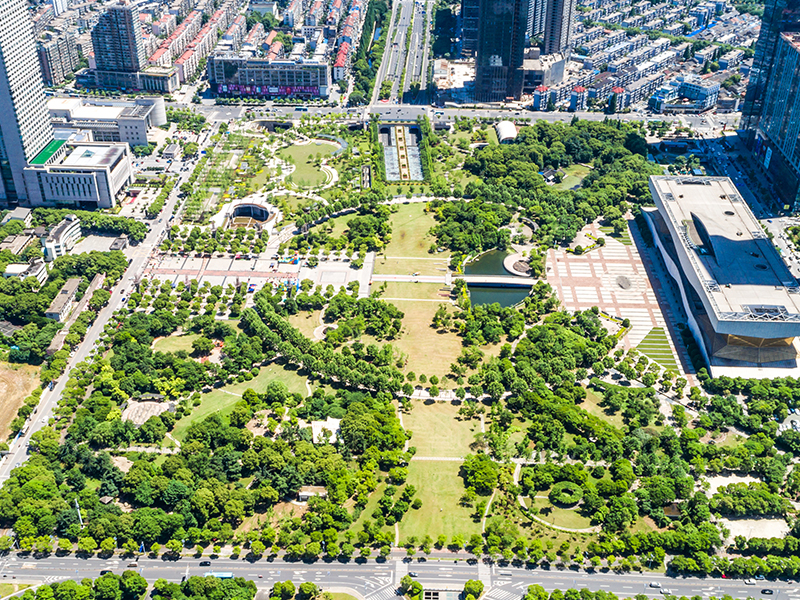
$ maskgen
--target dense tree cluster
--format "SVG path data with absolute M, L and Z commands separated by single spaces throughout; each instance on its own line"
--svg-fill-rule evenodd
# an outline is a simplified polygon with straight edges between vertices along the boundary
M 75 214 L 81 222 L 82 229 L 99 233 L 113 234 L 117 235 L 126 234 L 131 241 L 141 242 L 147 235 L 147 225 L 143 222 L 133 218 L 116 216 L 100 212 L 67 209 L 35 208 L 33 212 L 33 221 L 34 225 L 52 226 L 60 222 L 69 214 Z

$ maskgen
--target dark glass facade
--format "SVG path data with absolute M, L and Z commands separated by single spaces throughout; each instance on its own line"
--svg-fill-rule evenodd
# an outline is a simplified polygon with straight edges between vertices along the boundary
M 782 32 L 800 31 L 800 0 L 766 0 L 760 33 L 755 48 L 754 61 L 748 87 L 742 109 L 742 126 L 751 133 L 751 139 L 758 127 L 763 109 L 764 95 L 774 68 L 779 37 Z
M 510 98 L 521 99 L 524 78 L 523 67 L 525 36 L 527 27 L 529 0 L 480 0 L 480 20 L 478 26 L 475 90 L 476 100 L 480 102 L 499 102 Z

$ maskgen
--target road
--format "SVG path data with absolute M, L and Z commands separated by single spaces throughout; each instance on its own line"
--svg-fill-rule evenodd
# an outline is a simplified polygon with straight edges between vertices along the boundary
M 410 39 L 408 54 L 406 58 L 406 76 L 402 93 L 398 94 L 400 100 L 417 100 L 408 93 L 412 83 L 416 82 L 420 84 L 420 89 L 424 92 L 427 81 L 427 66 L 428 48 L 430 25 L 434 3 L 424 1 L 414 6 L 414 19 Z M 429 20 L 429 27 L 425 27 L 426 19 L 424 14 L 428 10 Z
M 757 586 L 747 585 L 741 580 L 672 577 L 660 574 L 621 574 L 610 572 L 592 572 L 552 569 L 527 569 L 523 567 L 493 565 L 452 559 L 446 552 L 427 561 L 408 561 L 396 556 L 385 562 L 376 562 L 373 558 L 363 563 L 338 561 L 307 563 L 262 560 L 254 562 L 221 558 L 211 561 L 212 566 L 201 567 L 198 558 L 171 560 L 159 558 L 124 559 L 117 557 L 111 559 L 50 556 L 40 559 L 12 555 L 0 561 L 0 573 L 3 579 L 34 583 L 97 577 L 101 570 L 109 570 L 118 574 L 127 569 L 136 570 L 150 582 L 160 578 L 178 582 L 185 576 L 201 576 L 210 571 L 227 572 L 256 581 L 259 588 L 268 589 L 277 581 L 291 580 L 296 584 L 311 580 L 323 589 L 348 588 L 369 600 L 388 600 L 396 596 L 396 589 L 404 575 L 412 572 L 426 589 L 461 589 L 468 579 L 482 580 L 486 587 L 485 600 L 519 600 L 529 585 L 539 584 L 549 591 L 555 589 L 586 588 L 614 593 L 622 598 L 643 594 L 653 598 L 662 596 L 662 589 L 678 596 L 720 596 L 727 594 L 735 598 L 759 597 L 762 589 L 773 589 L 775 600 L 790 599 L 800 594 L 800 583 L 779 581 L 760 582 Z M 649 587 L 651 582 L 662 588 Z
M 12 470 L 27 460 L 29 438 L 37 431 L 48 424 L 59 399 L 64 392 L 70 371 L 79 363 L 91 355 L 97 342 L 114 313 L 122 304 L 122 298 L 127 295 L 134 279 L 143 272 L 152 252 L 161 242 L 169 224 L 169 216 L 175 213 L 180 185 L 188 180 L 192 172 L 191 168 L 179 173 L 179 178 L 159 217 L 151 221 L 144 221 L 150 224 L 150 230 L 144 241 L 125 250 L 130 262 L 120 282 L 114 289 L 108 303 L 99 313 L 95 321 L 88 331 L 83 341 L 76 349 L 71 356 L 64 374 L 56 381 L 52 390 L 45 390 L 38 406 L 37 412 L 31 416 L 27 430 L 12 443 L 9 453 L 0 462 L 0 482 L 7 480 Z M 211 135 L 209 134 L 200 148 L 205 148 Z

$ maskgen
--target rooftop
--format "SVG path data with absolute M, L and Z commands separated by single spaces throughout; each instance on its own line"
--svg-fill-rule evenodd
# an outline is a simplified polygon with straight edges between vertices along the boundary
M 725 320 L 741 320 L 800 321 L 800 288 L 759 223 L 728 177 L 688 177 L 652 176 L 650 181 L 663 216 L 671 222 L 682 238 L 673 242 L 688 254 L 695 272 L 704 286 L 706 297 L 711 300 L 718 317 Z
M 82 167 L 104 167 L 113 165 L 124 151 L 120 146 L 104 145 L 91 146 L 87 145 L 81 145 L 76 147 L 64 160 L 61 166 Z
M 29 163 L 33 165 L 45 165 L 58 151 L 66 142 L 66 140 L 53 140 L 35 157 Z
M 79 286 L 82 280 L 81 278 L 69 278 L 64 284 L 59 292 L 55 297 L 46 312 L 47 313 L 61 314 L 66 306 L 72 302 Z

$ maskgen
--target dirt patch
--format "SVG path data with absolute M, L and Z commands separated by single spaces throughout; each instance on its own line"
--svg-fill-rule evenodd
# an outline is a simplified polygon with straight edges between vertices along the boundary
M 709 497 L 715 493 L 720 487 L 735 483 L 746 483 L 746 484 L 759 482 L 759 479 L 749 476 L 732 475 L 720 476 L 716 476 L 708 477 L 700 481 L 706 481 L 710 484 L 707 493 Z
M 5 439 L 10 433 L 9 424 L 16 417 L 18 409 L 22 406 L 24 399 L 40 384 L 39 375 L 39 368 L 28 365 L 12 365 L 8 363 L 0 363 L 0 397 L 2 401 L 0 405 L 0 439 Z
M 783 538 L 789 533 L 790 527 L 784 519 L 730 519 L 720 518 L 719 520 L 730 532 L 729 540 L 733 540 L 735 537 L 740 535 L 748 539 L 756 537 L 763 538 Z
M 283 502 L 276 504 L 273 508 L 273 520 L 275 524 L 286 518 L 302 517 L 307 512 L 308 508 L 307 504 L 303 504 L 301 505 L 290 502 Z
M 125 457 L 123 456 L 112 456 L 111 459 L 113 464 L 126 474 L 130 469 L 134 463 Z

